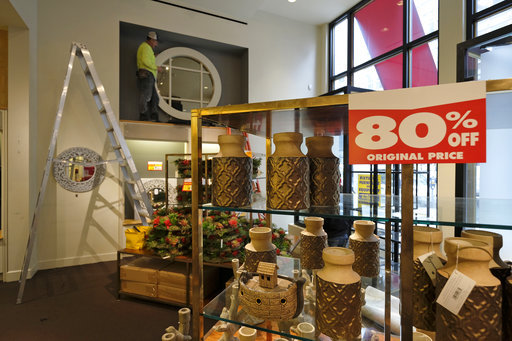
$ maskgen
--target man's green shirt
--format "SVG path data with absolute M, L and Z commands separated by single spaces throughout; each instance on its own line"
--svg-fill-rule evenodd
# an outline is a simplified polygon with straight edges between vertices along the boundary
M 155 56 L 152 48 L 147 42 L 143 42 L 139 47 L 137 53 L 137 65 L 138 69 L 145 69 L 153 73 L 156 81 L 157 75 L 157 68 L 155 60 Z

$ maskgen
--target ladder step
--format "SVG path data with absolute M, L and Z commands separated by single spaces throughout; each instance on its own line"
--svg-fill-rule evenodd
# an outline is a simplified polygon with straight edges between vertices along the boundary
M 121 150 L 122 148 L 122 146 L 120 145 L 117 145 L 113 146 L 113 149 L 116 150 Z
M 114 132 L 114 128 L 112 127 L 106 129 L 107 133 Z
M 149 214 L 148 214 L 147 210 L 142 210 L 142 208 L 139 212 L 138 210 L 139 215 L 143 217 L 150 218 Z

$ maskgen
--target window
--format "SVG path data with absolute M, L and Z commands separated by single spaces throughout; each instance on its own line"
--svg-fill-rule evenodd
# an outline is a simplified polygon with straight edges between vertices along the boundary
M 386 90 L 414 86 L 435 85 L 438 81 L 438 1 L 428 0 L 364 0 L 334 21 L 329 26 L 329 53 L 330 57 L 329 68 L 329 92 L 335 91 L 345 86 L 352 86 L 374 90 Z
M 159 107 L 171 116 L 184 120 L 190 120 L 190 112 L 192 109 L 218 105 L 221 95 L 221 82 L 219 74 L 213 64 L 207 57 L 195 50 L 188 48 L 179 47 L 165 50 L 156 57 L 156 64 L 162 67 L 162 71 L 158 73 L 157 80 L 157 87 L 160 98 Z
M 352 88 L 376 91 L 438 84 L 438 16 L 439 0 L 364 0 L 329 24 L 329 63 L 328 88 L 330 94 L 345 92 Z M 344 193 L 385 193 L 385 165 L 350 165 L 344 154 Z M 437 165 L 414 165 L 414 191 L 417 196 L 431 197 L 437 194 Z M 401 166 L 393 165 L 391 170 L 392 194 L 400 195 L 400 182 Z M 399 241 L 395 238 L 393 245 L 393 254 L 396 261 L 399 253 Z M 383 236 L 378 223 L 378 234 Z M 398 225 L 393 228 L 398 232 Z
M 466 38 L 469 39 L 477 37 L 496 30 L 512 23 L 512 4 L 510 1 L 502 0 L 467 0 L 467 27 Z
M 438 1 L 428 0 L 364 0 L 329 24 L 329 73 L 329 93 L 347 92 L 347 89 L 354 88 L 377 91 L 401 88 L 434 85 L 438 83 Z M 372 184 L 371 193 L 378 193 L 384 182 L 375 180 L 385 172 L 375 166 L 365 165 L 349 166 L 348 160 L 344 160 L 345 175 L 346 179 L 344 185 L 345 192 L 357 193 L 358 177 L 369 174 Z M 415 175 L 418 195 L 432 196 L 436 187 L 431 184 L 437 169 L 435 164 L 425 168 L 427 174 L 420 175 L 417 167 Z M 393 186 L 395 194 L 399 194 L 399 186 Z M 393 171 L 400 173 L 399 167 Z M 392 177 L 398 181 L 400 177 Z

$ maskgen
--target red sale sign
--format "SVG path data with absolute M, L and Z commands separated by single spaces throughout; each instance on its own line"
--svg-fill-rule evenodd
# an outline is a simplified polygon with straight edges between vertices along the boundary
M 473 163 L 486 162 L 486 102 L 485 97 L 477 99 L 412 109 L 349 109 L 349 164 L 405 164 L 428 163 Z

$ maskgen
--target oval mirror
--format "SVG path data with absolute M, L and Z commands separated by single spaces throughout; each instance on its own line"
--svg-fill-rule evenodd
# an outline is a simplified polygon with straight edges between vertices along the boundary
M 104 179 L 106 168 L 100 155 L 92 150 L 84 147 L 72 147 L 60 153 L 54 161 L 53 168 L 53 174 L 55 179 L 64 189 L 78 193 L 90 191 L 102 183 Z

